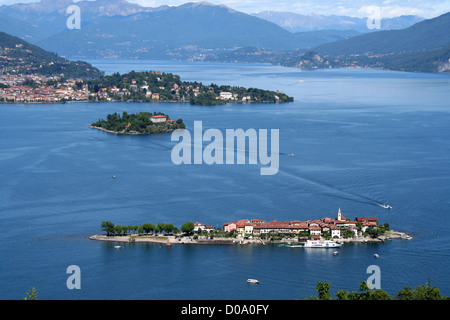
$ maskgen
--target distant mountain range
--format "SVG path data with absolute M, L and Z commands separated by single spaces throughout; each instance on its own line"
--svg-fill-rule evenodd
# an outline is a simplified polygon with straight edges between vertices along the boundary
M 344 16 L 331 15 L 329 16 L 313 14 L 309 15 L 305 15 L 289 12 L 284 12 L 264 11 L 259 13 L 253 13 L 252 15 L 257 17 L 274 23 L 282 27 L 291 32 L 304 32 L 322 30 L 354 30 L 363 33 L 378 31 L 377 29 L 369 29 L 367 26 L 367 18 L 363 18 Z M 418 22 L 425 20 L 424 18 L 418 16 L 408 15 L 403 15 L 398 17 L 382 19 L 380 24 L 381 30 L 388 30 L 403 29 L 409 27 Z
M 214 5 L 207 2 L 188 3 L 178 6 L 145 7 L 122 0 L 73 1 L 69 0 L 43 0 L 32 3 L 0 6 L 0 30 L 22 38 L 47 50 L 72 59 L 105 58 L 197 60 L 205 61 L 262 62 L 296 67 L 323 68 L 352 66 L 386 68 L 397 70 L 447 72 L 448 48 L 450 41 L 450 13 L 428 20 L 415 16 L 404 16 L 382 20 L 381 27 L 388 30 L 374 30 L 368 32 L 365 19 L 337 16 L 305 16 L 289 13 L 264 12 L 255 16 L 240 12 L 223 5 Z M 81 30 L 69 30 L 66 25 L 67 17 L 66 8 L 74 4 L 81 8 Z
M 377 31 L 360 35 L 347 39 L 324 44 L 307 51 L 301 50 L 279 51 L 262 50 L 255 48 L 240 49 L 208 59 L 213 61 L 250 62 L 264 62 L 292 67 L 311 68 L 368 67 L 404 71 L 437 72 L 450 72 L 450 28 L 450 12 L 438 17 L 422 21 L 402 30 Z
M 190 3 L 174 7 L 143 8 L 139 12 L 128 15 L 122 11 L 115 11 L 116 15 L 107 15 L 94 6 L 96 2 L 77 2 L 81 9 L 83 26 L 81 30 L 73 31 L 66 29 L 44 39 L 38 39 L 35 43 L 50 51 L 57 52 L 63 56 L 81 58 L 168 58 L 187 59 L 213 51 L 220 52 L 234 49 L 240 47 L 252 46 L 261 48 L 285 50 L 299 48 L 307 49 L 325 43 L 345 39 L 360 34 L 352 30 L 330 31 L 320 31 L 294 34 L 270 22 L 232 9 L 222 5 L 213 5 L 206 2 Z M 113 2 L 104 5 L 110 7 L 115 4 L 120 8 L 123 1 Z M 44 23 L 40 25 L 45 28 Z
M 230 50 L 240 47 L 254 46 L 259 48 L 283 50 L 300 48 L 307 49 L 325 43 L 349 38 L 359 34 L 353 30 L 321 30 L 310 33 L 292 33 L 271 22 L 237 11 L 223 5 L 213 5 L 207 2 L 189 3 L 174 7 L 164 6 L 148 8 L 122 0 L 79 1 L 75 3 L 71 0 L 43 0 L 39 2 L 24 4 L 4 5 L 0 7 L 0 30 L 19 37 L 63 56 L 74 58 L 173 58 L 183 59 L 201 56 L 213 50 L 218 52 Z M 65 10 L 74 3 L 81 8 L 81 30 L 68 30 L 66 26 L 67 15 Z
M 320 53 L 330 55 L 336 56 L 354 54 L 379 54 L 400 53 L 438 49 L 444 47 L 450 43 L 450 12 L 436 18 L 423 21 L 403 30 L 379 31 L 354 37 L 350 39 L 322 45 L 317 48 Z

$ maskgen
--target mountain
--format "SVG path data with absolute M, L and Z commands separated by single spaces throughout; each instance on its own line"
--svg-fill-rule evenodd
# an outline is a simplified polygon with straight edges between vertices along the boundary
M 188 3 L 178 6 L 162 6 L 153 8 L 145 7 L 122 0 L 73 1 L 69 0 L 42 0 L 34 3 L 7 5 L 0 6 L 0 15 L 8 17 L 11 23 L 0 25 L 0 30 L 5 31 L 62 56 L 80 58 L 119 58 L 190 59 L 203 56 L 211 52 L 224 52 L 250 46 L 271 50 L 306 49 L 325 43 L 349 38 L 359 34 L 355 31 L 345 30 L 336 31 L 324 30 L 309 32 L 292 33 L 268 21 L 232 9 L 223 5 L 216 5 L 206 2 Z M 81 13 L 81 30 L 68 30 L 66 24 L 67 17 L 66 8 L 73 4 L 79 5 Z
M 111 0 L 81 1 L 75 2 L 72 0 L 42 0 L 40 2 L 24 3 L 20 3 L 0 6 L 0 30 L 19 37 L 34 43 L 66 30 L 66 22 L 69 16 L 66 9 L 71 5 L 76 5 L 80 7 L 82 28 L 105 17 L 124 16 L 140 12 L 148 12 L 162 10 L 169 6 L 163 6 L 156 8 L 148 8 L 122 0 Z M 3 21 L 3 17 L 7 17 L 14 25 L 19 25 L 19 27 L 12 26 Z
M 46 37 L 51 35 L 51 33 L 48 33 L 37 25 L 27 23 L 26 21 L 22 21 L 14 18 L 12 18 L 5 14 L 0 13 L 0 31 L 19 37 L 22 39 L 30 41 L 33 39 L 42 39 Z
M 432 50 L 442 48 L 450 43 L 450 16 L 450 12 L 437 17 L 417 23 L 410 27 L 402 30 L 379 31 L 357 36 L 353 38 L 326 44 L 320 46 L 316 49 L 319 53 L 334 56 L 362 54 L 385 54 L 400 53 Z
M 419 72 L 427 72 L 450 73 L 450 43 L 446 47 L 439 49 L 423 52 L 408 53 L 391 56 L 387 56 L 382 59 L 382 67 L 391 70 Z
M 408 28 L 402 30 L 380 31 L 362 35 L 353 38 L 317 46 L 314 50 L 333 62 L 332 67 L 360 67 L 377 68 L 402 71 L 433 72 L 450 72 L 450 33 L 450 12 L 438 17 L 420 22 Z
M 20 37 L 34 44 L 38 41 L 59 32 L 63 31 L 66 27 L 66 22 L 67 18 L 65 14 L 67 7 L 73 4 L 73 0 L 41 0 L 40 2 L 24 3 L 20 3 L 9 5 L 4 5 L 0 6 L 0 15 L 9 17 L 10 21 L 15 20 L 15 24 L 22 24 L 18 29 L 11 27 L 1 28 L 0 31 L 6 32 L 12 35 Z M 35 32 L 35 30 L 39 30 L 39 32 Z
M 76 31 L 66 30 L 36 43 L 46 49 L 57 52 L 64 56 L 82 58 L 164 58 L 189 59 L 196 55 L 204 55 L 212 51 L 227 51 L 242 47 L 251 47 L 282 50 L 300 48 L 309 48 L 324 43 L 348 38 L 357 34 L 353 31 L 320 31 L 308 34 L 304 33 L 294 34 L 270 22 L 232 9 L 223 5 L 215 5 L 205 2 L 200 2 L 171 7 L 161 7 L 124 16 L 118 15 L 107 17 L 105 15 Z
M 436 70 L 441 72 L 447 70 L 447 52 L 444 48 L 450 43 L 450 13 L 428 20 L 415 16 L 404 16 L 382 20 L 381 25 L 383 29 L 396 29 L 367 32 L 366 19 L 338 16 L 309 15 L 305 16 L 289 13 L 264 12 L 258 16 L 245 14 L 223 5 L 215 5 L 207 2 L 187 3 L 177 6 L 146 7 L 123 0 L 74 1 L 70 0 L 43 0 L 32 3 L 0 6 L 0 30 L 8 32 L 52 52 L 56 52 L 60 55 L 77 59 L 99 58 L 152 59 L 167 59 L 213 61 L 257 62 L 313 68 L 347 67 L 351 66 L 384 68 L 413 71 Z M 81 30 L 69 30 L 66 25 L 68 6 L 74 4 L 81 8 Z M 289 32 L 302 29 L 302 32 Z
M 88 63 L 80 61 L 72 61 L 62 58 L 55 54 L 44 50 L 21 39 L 7 34 L 0 31 L 0 71 L 12 74 L 28 74 L 32 73 L 44 75 L 57 75 L 64 74 L 65 77 L 90 78 L 97 78 L 103 73 Z
M 213 61 L 243 62 L 255 62 L 276 64 L 290 67 L 311 68 L 336 68 L 355 67 L 383 69 L 413 72 L 443 72 L 450 73 L 450 37 L 447 31 L 450 26 L 450 12 L 436 18 L 422 21 L 404 30 L 380 31 L 322 45 L 307 51 L 301 50 L 269 51 L 255 48 L 246 48 L 207 59 Z
M 363 33 L 371 32 L 377 30 L 369 29 L 367 27 L 367 18 L 362 18 L 345 16 L 329 15 L 329 16 L 313 14 L 309 15 L 304 15 L 288 12 L 263 11 L 259 13 L 253 13 L 252 15 L 274 23 L 292 32 L 303 32 L 330 29 L 335 30 L 354 30 Z M 406 28 L 416 23 L 425 20 L 422 17 L 409 15 L 398 16 L 400 17 L 381 19 L 381 30 L 390 30 Z

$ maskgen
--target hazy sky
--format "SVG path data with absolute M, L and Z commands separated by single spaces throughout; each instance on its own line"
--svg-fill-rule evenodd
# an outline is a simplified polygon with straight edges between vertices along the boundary
M 450 11 L 450 0 L 431 0 L 427 1 L 417 0 L 343 0 L 339 1 L 325 0 L 208 0 L 208 2 L 215 4 L 224 4 L 232 8 L 243 12 L 250 13 L 265 11 L 280 11 L 293 12 L 303 14 L 346 15 L 351 16 L 366 17 L 370 14 L 368 7 L 373 6 L 377 6 L 381 8 L 382 16 L 386 18 L 402 15 L 418 15 L 427 18 L 431 18 Z M 176 6 L 188 2 L 198 2 L 187 0 L 127 0 L 130 2 L 137 3 L 144 6 L 153 7 L 164 5 Z M 0 0 L 0 4 L 9 4 L 21 2 L 37 2 L 40 0 Z

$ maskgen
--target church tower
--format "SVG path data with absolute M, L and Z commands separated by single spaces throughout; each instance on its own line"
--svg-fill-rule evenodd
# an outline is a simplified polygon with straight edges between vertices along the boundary
M 339 221 L 341 221 L 342 220 L 341 209 L 339 208 L 337 219 Z

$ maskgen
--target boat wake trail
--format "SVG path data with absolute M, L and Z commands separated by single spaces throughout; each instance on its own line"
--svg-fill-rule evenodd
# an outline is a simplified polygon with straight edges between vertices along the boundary
M 296 175 L 279 169 L 279 173 L 283 174 L 297 180 L 308 184 L 314 190 L 326 195 L 339 198 L 346 200 L 367 204 L 371 205 L 378 206 L 385 208 L 384 204 L 376 200 L 361 194 L 354 193 L 331 185 L 324 182 L 313 179 L 308 177 Z

